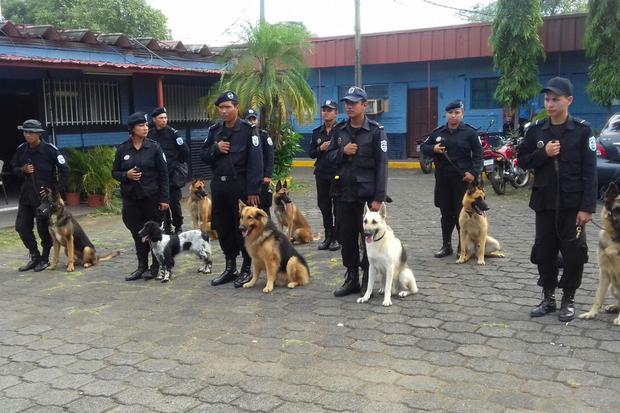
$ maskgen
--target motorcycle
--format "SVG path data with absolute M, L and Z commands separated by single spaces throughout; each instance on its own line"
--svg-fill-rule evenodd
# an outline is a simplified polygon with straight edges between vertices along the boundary
M 507 182 L 515 188 L 520 188 L 526 186 L 529 181 L 529 171 L 521 168 L 518 163 L 517 154 L 517 148 L 523 137 L 514 138 L 497 136 L 499 143 L 493 146 L 487 138 L 483 144 L 483 168 L 495 192 L 499 195 L 505 194 Z
M 433 157 L 425 155 L 420 149 L 421 146 L 428 137 L 428 135 L 416 140 L 418 156 L 419 156 L 418 161 L 419 159 L 420 168 L 424 174 L 428 174 L 432 172 L 433 166 Z

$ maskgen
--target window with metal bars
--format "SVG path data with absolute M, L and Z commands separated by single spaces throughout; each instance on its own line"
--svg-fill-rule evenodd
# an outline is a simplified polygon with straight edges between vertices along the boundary
M 78 80 L 53 80 L 45 79 L 43 83 L 45 112 L 45 119 L 46 125 L 59 126 L 86 125 L 116 125 L 121 123 L 119 87 L 118 82 L 112 81 Z
M 201 99 L 207 95 L 209 90 L 209 86 L 195 85 L 171 84 L 164 83 L 163 87 L 165 106 L 169 120 L 173 122 L 200 122 L 208 120 L 208 114 L 201 104 Z

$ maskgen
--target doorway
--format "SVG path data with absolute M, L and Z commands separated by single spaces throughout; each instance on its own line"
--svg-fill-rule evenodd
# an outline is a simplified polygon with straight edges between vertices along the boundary
M 417 144 L 417 140 L 430 133 L 436 127 L 438 118 L 438 95 L 437 88 L 422 88 L 418 89 L 408 89 L 407 120 L 407 158 L 418 158 Z

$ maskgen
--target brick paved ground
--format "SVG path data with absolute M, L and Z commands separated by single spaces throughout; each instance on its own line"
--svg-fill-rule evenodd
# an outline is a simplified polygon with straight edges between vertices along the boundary
M 195 273 L 198 263 L 192 258 L 178 260 L 177 278 L 167 285 L 155 281 L 123 282 L 123 276 L 135 266 L 129 235 L 118 217 L 80 218 L 102 254 L 116 247 L 125 250 L 121 257 L 88 270 L 70 274 L 63 271 L 20 274 L 14 270 L 26 257 L 15 236 L 8 230 L 0 231 L 0 411 L 209 412 L 258 411 L 271 412 L 370 411 L 395 412 L 428 411 L 537 411 L 564 412 L 617 411 L 620 403 L 620 329 L 612 325 L 612 316 L 603 314 L 596 320 L 562 324 L 553 316 L 530 321 L 527 311 L 540 300 L 534 269 L 528 260 L 533 231 L 533 216 L 526 206 L 526 193 L 510 189 L 505 197 L 489 196 L 491 232 L 503 245 L 508 258 L 487 260 L 486 267 L 454 264 L 455 258 L 437 260 L 431 255 L 439 245 L 438 211 L 432 205 L 433 178 L 412 170 L 390 172 L 390 193 L 396 201 L 388 209 L 390 224 L 405 243 L 421 291 L 415 296 L 394 300 L 394 306 L 384 309 L 376 297 L 370 304 L 358 305 L 354 296 L 336 300 L 331 294 L 342 278 L 339 253 L 317 252 L 315 244 L 300 248 L 312 267 L 312 284 L 292 290 L 279 288 L 267 296 L 259 288 L 234 290 L 232 286 L 210 287 L 210 277 Z M 296 170 L 297 181 L 308 185 L 293 196 L 318 231 L 319 214 L 314 202 L 310 169 Z M 587 264 L 583 287 L 577 295 L 579 313 L 591 303 L 596 281 L 596 264 Z M 223 260 L 216 246 L 215 272 L 223 270 Z M 590 256 L 594 262 L 596 242 L 591 242 Z

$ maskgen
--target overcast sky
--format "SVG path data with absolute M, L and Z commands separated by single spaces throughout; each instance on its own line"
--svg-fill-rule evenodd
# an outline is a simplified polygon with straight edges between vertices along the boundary
M 219 46 L 233 43 L 239 41 L 240 28 L 245 24 L 258 22 L 260 0 L 146 0 L 151 6 L 161 10 L 168 17 L 168 26 L 171 30 L 173 38 L 187 44 L 202 43 L 212 46 Z M 492 0 L 361 0 L 361 33 L 368 33 L 442 26 L 467 23 L 455 16 L 456 11 L 448 8 L 430 4 L 434 3 L 456 8 L 467 9 L 478 3 L 488 3 Z M 266 20 L 272 23 L 284 21 L 302 21 L 310 31 L 320 37 L 354 33 L 354 0 L 264 0 Z

